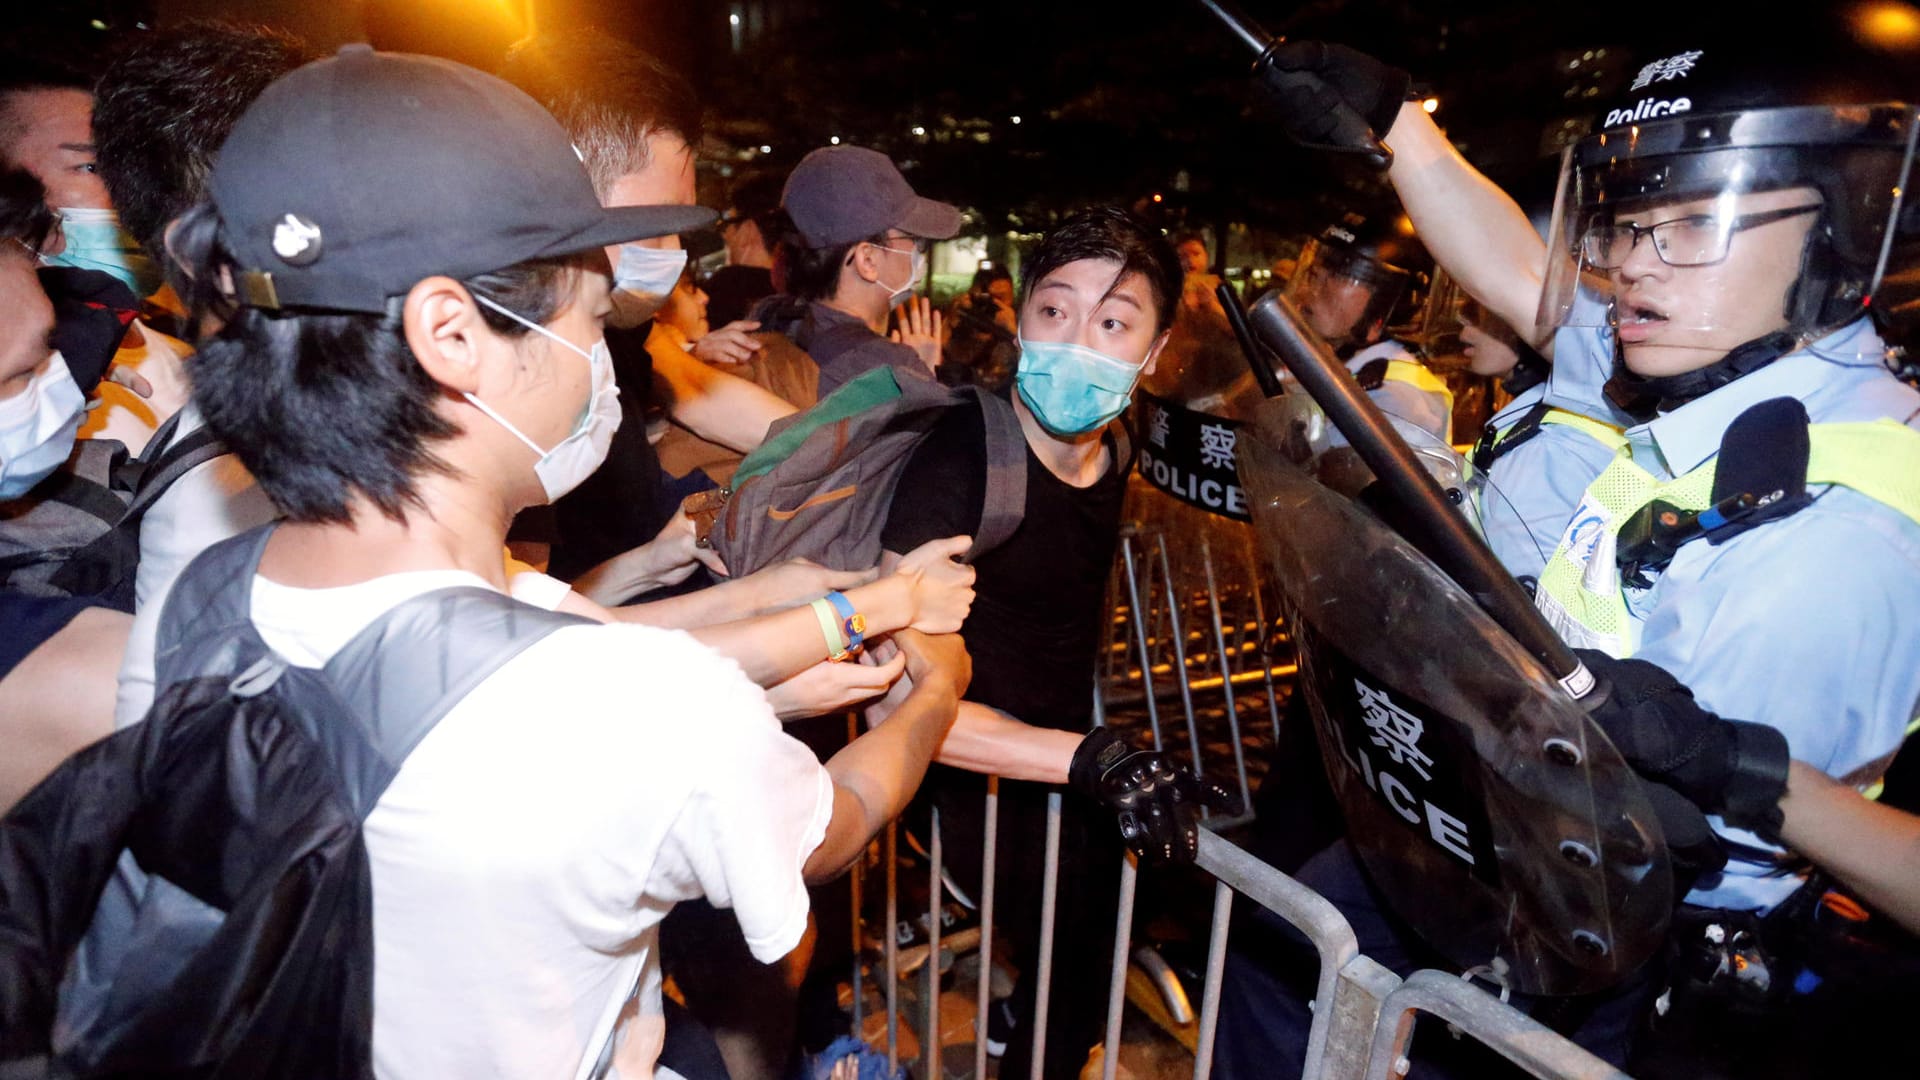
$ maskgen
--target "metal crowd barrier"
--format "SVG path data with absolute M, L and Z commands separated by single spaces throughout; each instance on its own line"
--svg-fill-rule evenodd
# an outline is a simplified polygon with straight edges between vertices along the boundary
M 1394 1080 L 1407 1074 L 1417 1014 L 1430 1014 L 1491 1049 L 1531 1075 L 1552 1080 L 1628 1080 L 1625 1074 L 1475 985 L 1441 971 L 1423 970 L 1403 980 L 1359 951 L 1353 929 L 1328 900 L 1209 830 L 1203 830 L 1196 866 L 1214 878 L 1214 899 L 1192 1074 L 1193 1080 L 1210 1080 L 1234 898 L 1251 899 L 1300 930 L 1317 949 L 1320 965 L 1307 1053 L 1300 1076 L 1307 1080 Z M 974 988 L 974 1034 L 971 1072 L 948 1072 L 942 1054 L 940 935 L 940 842 L 936 823 L 929 845 L 929 951 L 921 969 L 918 1080 L 947 1077 L 987 1078 L 986 1018 L 991 1001 L 993 923 L 992 862 L 983 867 L 978 975 Z M 1052 939 L 1056 916 L 1061 795 L 1048 796 L 1041 934 L 1029 1080 L 1042 1080 L 1052 980 Z M 1114 1080 L 1119 1066 L 1137 870 L 1129 858 L 1119 867 L 1119 901 L 1102 1057 L 1101 1080 Z M 886 950 L 887 1055 L 890 1071 L 899 1068 L 902 1015 L 897 943 L 890 931 Z M 988 855 L 991 859 L 996 807 L 988 804 Z M 889 868 L 889 915 L 895 914 L 896 874 Z
M 1580 1080 L 1622 1077 L 1605 1063 L 1472 984 L 1442 972 L 1422 970 L 1404 981 L 1360 952 L 1351 926 L 1329 901 L 1218 835 L 1251 816 L 1245 732 L 1278 733 L 1282 686 L 1295 672 L 1285 634 L 1272 620 L 1250 531 L 1161 501 L 1135 499 L 1109 586 L 1111 616 L 1094 685 L 1095 721 L 1105 724 L 1143 723 L 1155 747 L 1180 756 L 1179 730 L 1193 774 L 1206 774 L 1208 735 L 1231 746 L 1231 778 L 1250 814 L 1211 820 L 1203 833 L 1196 866 L 1214 879 L 1211 927 L 1199 1009 L 1194 1011 L 1178 979 L 1154 951 L 1131 948 L 1137 869 L 1125 858 L 1117 870 L 1118 901 L 1100 1080 L 1116 1080 L 1130 965 L 1161 993 L 1165 1013 L 1176 1022 L 1195 1021 L 1193 1079 L 1209 1078 L 1235 896 L 1250 899 L 1298 928 L 1317 949 L 1320 967 L 1303 1076 L 1309 1080 L 1384 1080 L 1405 1075 L 1416 1014 L 1434 1015 L 1536 1076 Z M 897 825 L 884 838 L 885 909 L 884 966 L 885 1047 L 890 1071 L 901 1065 L 904 1022 L 918 1038 L 918 1080 L 956 1080 L 969 1074 L 946 1070 L 942 1053 L 942 837 L 936 809 L 926 843 L 928 950 L 916 978 L 917 1016 L 906 1016 L 902 1001 Z M 986 1023 L 991 1005 L 1000 779 L 990 777 L 985 797 L 981 886 L 970 1080 L 989 1077 Z M 1038 970 L 1020 974 L 1036 980 L 1031 1080 L 1042 1080 L 1051 992 L 1062 820 L 1061 794 L 1052 793 L 1046 804 Z M 852 983 L 855 1031 L 863 1030 L 868 979 L 857 954 Z M 861 955 L 864 881 L 856 870 L 853 938 Z M 1177 707 L 1179 728 L 1173 730 L 1163 710 Z

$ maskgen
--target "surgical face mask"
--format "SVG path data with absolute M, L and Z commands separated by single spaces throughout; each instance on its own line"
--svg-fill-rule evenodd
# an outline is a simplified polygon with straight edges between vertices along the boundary
M 1016 385 L 1021 398 L 1046 430 L 1061 437 L 1096 431 L 1125 410 L 1142 368 L 1089 348 L 1074 343 L 1034 341 L 1022 338 Z
M 24 391 L 0 401 L 0 500 L 21 497 L 62 464 L 71 452 L 76 434 L 85 413 L 85 399 L 71 375 L 63 356 L 54 352 L 46 368 L 32 377 Z
M 89 208 L 58 208 L 66 245 L 60 254 L 43 257 L 44 263 L 105 272 L 125 283 L 138 299 L 144 299 L 158 290 L 164 282 L 159 267 L 121 225 L 115 211 Z
M 612 324 L 622 327 L 633 327 L 653 316 L 664 304 L 677 283 L 688 261 L 686 249 L 657 249 L 630 243 L 621 245 L 610 298 L 613 306 Z
M 545 450 L 471 393 L 464 394 L 467 400 L 539 455 L 534 469 L 549 502 L 557 501 L 595 472 L 608 456 L 610 442 L 622 419 L 610 355 L 604 339 L 595 343 L 591 351 L 584 350 L 550 330 L 509 311 L 486 298 L 475 295 L 476 301 L 544 336 L 568 350 L 587 359 L 592 373 L 592 391 L 570 434 L 552 449 Z
M 909 274 L 904 284 L 898 287 L 889 284 L 882 278 L 876 278 L 876 283 L 890 290 L 889 307 L 896 307 L 906 302 L 914 296 L 923 277 L 924 265 L 924 258 L 917 249 L 910 252 L 884 245 L 875 245 L 897 254 L 909 254 Z

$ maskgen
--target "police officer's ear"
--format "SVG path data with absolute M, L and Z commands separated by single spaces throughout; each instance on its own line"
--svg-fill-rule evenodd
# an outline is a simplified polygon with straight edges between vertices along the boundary
M 484 344 L 496 338 L 482 320 L 477 304 L 465 287 L 450 277 L 436 275 L 414 284 L 403 301 L 403 331 L 407 345 L 421 367 L 437 382 L 456 394 L 479 393 L 486 365 L 497 353 Z

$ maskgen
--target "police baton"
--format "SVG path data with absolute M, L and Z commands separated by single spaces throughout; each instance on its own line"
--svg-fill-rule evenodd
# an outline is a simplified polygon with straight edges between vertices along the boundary
M 1248 316 L 1255 340 L 1278 357 L 1362 459 L 1403 513 L 1402 532 L 1470 595 L 1486 613 L 1549 671 L 1572 698 L 1581 700 L 1593 690 L 1596 680 L 1534 607 L 1526 593 L 1469 526 L 1431 475 L 1419 464 L 1412 450 L 1289 300 L 1273 292 L 1256 303 Z M 1263 363 L 1257 352 L 1248 353 L 1257 374 Z
M 1253 66 L 1254 78 L 1276 92 L 1310 85 L 1319 81 L 1313 75 L 1280 67 L 1275 62 L 1275 51 L 1287 39 L 1270 35 L 1229 0 L 1200 0 L 1201 4 L 1256 56 Z M 1324 143 L 1301 143 L 1316 149 L 1357 154 L 1367 159 L 1373 167 L 1383 170 L 1391 164 L 1392 152 L 1376 136 L 1364 119 L 1343 103 L 1334 105 L 1328 114 L 1329 124 Z
M 1216 289 L 1216 294 L 1233 332 L 1264 395 L 1269 398 L 1283 395 L 1284 387 L 1271 362 L 1271 354 L 1254 338 L 1246 320 L 1245 312 L 1236 293 L 1229 284 L 1222 282 Z

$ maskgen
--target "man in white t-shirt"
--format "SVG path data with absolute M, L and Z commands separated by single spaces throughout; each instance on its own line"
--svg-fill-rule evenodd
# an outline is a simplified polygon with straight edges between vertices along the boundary
M 252 620 L 266 642 L 294 665 L 320 666 L 357 632 L 404 599 L 455 585 L 509 588 L 500 550 L 514 512 L 559 497 L 597 466 L 619 412 L 600 327 L 610 306 L 605 246 L 690 229 L 712 216 L 689 206 L 602 209 L 562 130 L 535 102 L 497 80 L 453 63 L 352 47 L 275 82 L 239 120 L 210 179 L 211 202 L 181 220 L 179 251 L 222 328 L 195 357 L 195 405 L 286 518 L 268 538 L 253 585 Z M 785 734 L 762 694 L 735 663 L 678 631 L 584 624 L 555 631 L 483 679 L 412 751 L 364 824 L 374 883 L 374 1067 L 381 1076 L 595 1076 L 604 1055 L 616 1076 L 649 1076 L 663 1037 L 654 928 L 676 901 L 703 895 L 733 909 L 756 956 L 771 962 L 797 944 L 807 919 L 806 883 L 840 874 L 909 797 L 954 716 L 970 665 L 956 638 L 896 632 L 914 688 L 883 723 L 823 766 Z M 785 639 L 809 627 L 844 656 L 868 623 L 825 602 L 768 617 Z M 874 609 L 873 623 L 951 631 L 959 621 L 920 604 L 913 619 Z M 938 550 L 907 577 L 934 582 L 962 574 L 942 556 Z

